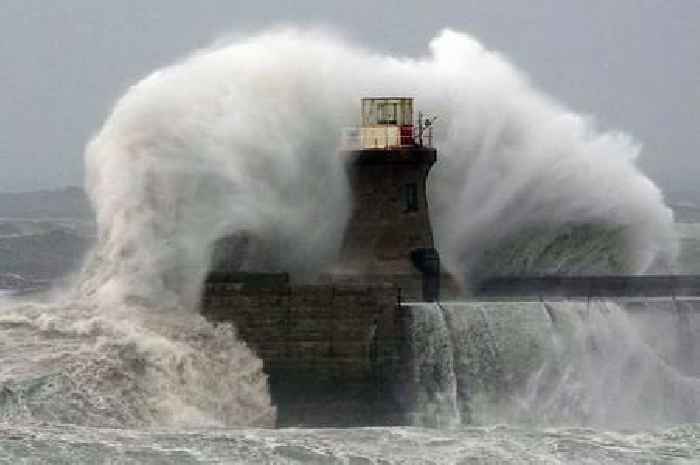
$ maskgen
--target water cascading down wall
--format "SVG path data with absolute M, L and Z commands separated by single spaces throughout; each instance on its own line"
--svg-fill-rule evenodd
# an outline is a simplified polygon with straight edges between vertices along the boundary
M 585 425 L 619 428 L 695 422 L 699 420 L 700 381 L 699 346 L 693 343 L 700 335 L 700 301 L 675 302 L 669 299 L 620 303 L 608 300 L 542 302 L 538 301 L 482 301 L 442 304 L 406 304 L 406 309 L 411 315 L 417 394 L 415 423 L 436 426 L 506 422 L 514 424 Z

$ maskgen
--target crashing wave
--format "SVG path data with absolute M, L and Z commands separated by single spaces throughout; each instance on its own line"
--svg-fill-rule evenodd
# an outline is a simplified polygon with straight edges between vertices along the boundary
M 350 207 L 347 181 L 336 145 L 341 128 L 355 123 L 361 95 L 413 95 L 422 109 L 439 117 L 434 133 L 440 155 L 429 180 L 429 198 L 437 243 L 447 268 L 461 277 L 475 264 L 489 272 L 545 266 L 562 270 L 615 265 L 637 273 L 674 257 L 672 216 L 656 186 L 633 165 L 640 147 L 623 134 L 596 131 L 590 120 L 571 113 L 538 92 L 508 62 L 467 35 L 445 30 L 430 42 L 430 54 L 420 58 L 397 58 L 358 49 L 316 31 L 283 30 L 266 33 L 198 52 L 143 79 L 124 95 L 86 150 L 87 186 L 97 217 L 97 242 L 73 288 L 51 304 L 30 303 L 6 313 L 2 331 L 26 356 L 2 351 L 2 399 L 4 415 L 93 424 L 230 425 L 268 423 L 273 414 L 260 361 L 236 338 L 233 329 L 209 325 L 196 311 L 214 245 L 220 237 L 242 234 L 261 237 L 275 248 L 264 251 L 266 263 L 304 280 L 321 271 L 335 260 Z M 601 244 L 610 238 L 625 251 Z

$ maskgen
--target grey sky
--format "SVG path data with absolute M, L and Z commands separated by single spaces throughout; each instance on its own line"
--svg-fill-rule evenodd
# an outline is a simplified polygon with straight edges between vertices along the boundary
M 195 48 L 206 45 L 222 35 L 249 33 L 270 26 L 288 23 L 319 24 L 334 27 L 351 40 L 374 49 L 406 55 L 424 55 L 429 39 L 446 26 L 473 34 L 488 48 L 499 50 L 529 75 L 537 87 L 579 112 L 595 115 L 602 129 L 625 129 L 644 144 L 642 168 L 668 191 L 700 190 L 700 0 L 457 0 L 452 2 L 289 0 L 220 1 L 126 0 L 113 1 L 77 0 L 3 0 L 0 17 L 0 191 L 15 191 L 83 184 L 82 154 L 85 143 L 104 120 L 114 99 L 124 92 L 129 84 Z

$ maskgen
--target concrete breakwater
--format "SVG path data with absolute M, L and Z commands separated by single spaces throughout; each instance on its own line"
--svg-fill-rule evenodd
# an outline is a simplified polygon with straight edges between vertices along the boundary
M 238 283 L 208 282 L 203 300 L 203 311 L 211 321 L 232 321 L 241 337 L 262 359 L 278 415 L 277 426 L 334 426 L 407 425 L 444 426 L 487 423 L 491 420 L 627 425 L 647 419 L 694 420 L 686 417 L 700 398 L 699 367 L 700 349 L 694 342 L 700 334 L 699 307 L 695 302 L 651 299 L 618 304 L 612 301 L 467 301 L 443 303 L 402 302 L 400 288 L 390 285 L 277 285 L 248 286 Z
M 391 286 L 299 286 L 247 287 L 228 283 L 209 283 L 203 301 L 203 312 L 211 321 L 233 321 L 240 337 L 262 358 L 273 400 L 277 408 L 279 426 L 307 425 L 324 426 L 341 426 L 407 424 L 402 412 L 410 410 L 411 394 L 404 386 L 410 386 L 410 354 L 405 352 L 408 346 L 405 314 L 399 311 L 398 288 Z

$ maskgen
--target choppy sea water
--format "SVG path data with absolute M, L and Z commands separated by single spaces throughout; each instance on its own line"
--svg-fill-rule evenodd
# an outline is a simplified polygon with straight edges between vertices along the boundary
M 437 464 L 700 464 L 700 423 L 673 422 L 680 415 L 671 400 L 697 399 L 690 387 L 696 386 L 695 376 L 678 375 L 678 379 L 659 387 L 647 375 L 648 371 L 638 358 L 627 359 L 627 354 L 639 353 L 638 347 L 620 336 L 636 328 L 619 308 L 613 307 L 585 325 L 577 323 L 582 342 L 608 352 L 611 366 L 575 352 L 561 362 L 576 369 L 578 376 L 555 370 L 545 377 L 536 369 L 526 389 L 509 394 L 509 399 L 518 402 L 519 408 L 504 404 L 514 421 L 475 427 L 466 425 L 467 416 L 482 422 L 484 413 L 495 419 L 493 403 L 477 392 L 474 380 L 469 383 L 473 399 L 463 399 L 463 381 L 470 376 L 478 376 L 483 390 L 500 380 L 489 375 L 484 356 L 468 364 L 468 346 L 488 346 L 477 333 L 451 349 L 453 364 L 435 364 L 435 370 L 454 370 L 454 376 L 441 375 L 424 381 L 430 392 L 454 392 L 453 398 L 435 411 L 464 410 L 460 421 L 449 421 L 447 428 L 393 427 L 334 429 L 213 428 L 140 426 L 105 422 L 98 414 L 110 415 L 109 402 L 100 398 L 111 393 L 107 387 L 87 393 L 89 402 L 51 379 L 36 371 L 26 359 L 37 355 L 30 351 L 61 347 L 64 354 L 79 341 L 74 335 L 68 340 L 54 327 L 49 331 L 30 332 L 26 325 L 6 324 L 3 333 L 6 337 L 24 334 L 25 346 L 5 345 L 0 372 L 11 373 L 10 367 L 23 368 L 22 383 L 14 372 L 15 383 L 5 384 L 0 392 L 0 403 L 4 410 L 0 424 L 0 464 L 346 464 L 350 465 Z M 487 322 L 488 335 L 498 345 L 494 348 L 515 367 L 522 365 L 518 357 L 538 333 L 543 312 L 539 303 L 489 303 L 486 309 L 471 303 L 445 305 L 446 330 L 459 336 L 462 326 L 455 318 L 462 314 L 465 322 L 481 316 Z M 640 400 L 650 404 L 662 400 L 659 422 L 631 428 L 605 426 L 585 427 L 546 427 L 542 416 L 573 424 L 582 412 L 587 421 L 614 423 L 631 409 L 637 411 Z M 616 404 L 596 390 L 601 379 L 615 398 L 623 387 L 610 385 L 617 366 L 620 380 L 629 384 L 628 397 Z M 660 347 L 655 351 L 667 364 L 675 363 L 671 351 Z M 78 411 L 86 413 L 71 425 L 60 419 Z M 617 341 L 631 350 L 613 355 L 610 345 Z M 663 319 L 653 320 L 654 334 L 669 334 L 663 328 Z M 437 348 L 441 342 L 425 339 L 426 347 Z M 437 379 L 453 388 L 435 390 Z M 598 376 L 581 370 L 589 363 Z M 25 348 L 10 355 L 10 346 Z M 420 362 L 423 377 L 429 364 Z M 700 412 L 688 412 L 689 418 L 698 418 Z M 651 364 L 660 370 L 669 370 L 662 364 Z M 640 415 L 647 418 L 651 413 L 641 409 Z M 426 396 L 426 407 L 435 401 Z M 591 330 L 602 335 L 592 339 Z M 86 371 L 81 379 L 92 379 Z M 441 315 L 434 307 L 431 315 Z M 518 326 L 529 331 L 513 331 Z M 674 321 L 672 313 L 664 319 Z M 662 375 L 670 379 L 671 371 Z M 544 385 L 554 389 L 542 391 Z M 609 334 L 602 327 L 611 327 Z
M 15 426 L 4 424 L 0 426 L 0 464 L 198 464 L 205 463 L 228 464 L 343 464 L 353 465 L 424 464 L 681 464 L 700 464 L 700 425 L 686 425 L 660 431 L 630 432 L 606 432 L 582 428 L 526 429 L 503 426 L 446 431 L 418 428 L 294 429 L 271 430 L 267 429 L 169 431 L 92 428 L 63 425 Z

